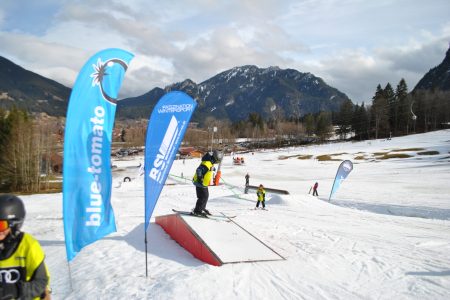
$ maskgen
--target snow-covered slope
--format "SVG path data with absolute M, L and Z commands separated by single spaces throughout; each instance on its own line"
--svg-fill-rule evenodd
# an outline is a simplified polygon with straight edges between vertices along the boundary
M 234 220 L 287 259 L 282 261 L 235 264 L 214 267 L 198 261 L 175 242 L 156 224 L 151 224 L 148 233 L 148 258 L 149 278 L 145 276 L 144 232 L 144 203 L 143 180 L 138 174 L 138 166 L 143 157 L 112 162 L 119 167 L 114 173 L 112 204 L 116 214 L 117 232 L 83 249 L 70 264 L 70 277 L 65 252 L 62 218 L 62 194 L 52 194 L 23 196 L 28 213 L 24 228 L 40 241 L 47 255 L 46 260 L 52 276 L 53 299 L 412 299 L 450 299 L 450 130 L 436 132 L 386 140 L 338 143 L 309 147 L 262 151 L 245 154 L 246 166 L 233 166 L 231 157 L 224 157 L 222 168 L 224 184 L 210 188 L 209 210 L 237 215 Z M 174 161 L 170 178 L 163 190 L 153 215 L 170 214 L 172 208 L 187 210 L 195 205 L 195 189 L 189 180 L 200 160 Z M 250 184 L 288 190 L 290 195 L 267 194 L 267 211 L 253 210 L 256 194 L 243 194 L 244 175 L 250 173 Z M 328 198 L 337 168 L 344 158 L 354 162 L 354 169 L 329 203 Z M 319 181 L 319 198 L 307 194 L 314 181 Z M 409 154 L 409 158 L 380 159 L 386 154 Z M 316 156 L 330 154 L 333 161 L 318 161 Z M 125 176 L 132 177 L 132 182 L 122 182 Z

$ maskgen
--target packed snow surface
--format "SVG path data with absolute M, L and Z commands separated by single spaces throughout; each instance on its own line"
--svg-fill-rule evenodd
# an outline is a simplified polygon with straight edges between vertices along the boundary
M 111 162 L 118 167 L 113 172 L 112 204 L 115 214 L 118 231 L 84 248 L 69 265 L 66 259 L 62 215 L 62 193 L 21 196 L 26 203 L 27 216 L 23 230 L 37 237 L 46 252 L 46 262 L 50 270 L 53 299 L 307 299 L 450 299 L 450 129 L 386 140 L 334 143 L 304 147 L 257 151 L 238 155 L 245 157 L 246 165 L 234 166 L 230 156 L 225 156 L 221 169 L 223 181 L 220 186 L 209 188 L 210 198 L 207 208 L 211 211 L 235 215 L 235 221 L 287 260 L 231 264 L 215 267 L 199 261 L 175 242 L 152 220 L 148 232 L 148 265 L 149 277 L 145 276 L 144 212 L 144 183 L 138 167 L 144 157 L 127 157 Z M 171 209 L 189 210 L 196 204 L 195 189 L 190 179 L 199 163 L 199 159 L 175 160 L 152 217 L 173 213 Z M 244 195 L 245 174 L 249 172 L 251 184 L 290 191 L 290 195 L 267 194 L 266 211 L 254 209 L 256 198 L 255 190 Z M 354 163 L 353 170 L 329 202 L 329 195 L 338 166 L 346 158 Z M 319 198 L 307 193 L 315 181 L 319 182 Z M 319 161 L 319 155 L 329 155 L 332 160 Z M 123 177 L 130 177 L 132 182 L 123 182 Z M 409 155 L 401 159 L 399 154 Z

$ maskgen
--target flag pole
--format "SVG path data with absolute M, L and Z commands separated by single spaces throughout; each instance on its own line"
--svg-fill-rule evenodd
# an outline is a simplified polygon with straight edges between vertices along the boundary
M 69 282 L 71 293 L 73 292 L 72 278 L 72 274 L 70 266 L 70 262 L 68 260 L 67 262 L 69 277 Z
M 148 265 L 147 261 L 148 263 L 147 254 L 147 236 L 146 231 L 144 228 L 144 232 L 145 238 L 144 236 L 145 246 L 145 263 L 146 269 L 145 267 L 146 278 L 148 278 Z M 145 228 L 145 225 L 144 226 Z

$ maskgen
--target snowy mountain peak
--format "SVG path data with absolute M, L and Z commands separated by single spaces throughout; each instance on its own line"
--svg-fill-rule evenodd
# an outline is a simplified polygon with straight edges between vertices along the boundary
M 212 116 L 219 119 L 227 119 L 233 122 L 247 119 L 249 114 L 255 112 L 261 115 L 265 120 L 280 114 L 287 118 L 292 117 L 295 112 L 299 112 L 298 108 L 301 104 L 301 115 L 318 112 L 318 108 L 330 111 L 338 111 L 342 102 L 349 100 L 346 95 L 334 88 L 329 86 L 321 79 L 310 73 L 302 73 L 293 69 L 282 69 L 276 66 L 265 68 L 260 68 L 254 65 L 243 65 L 224 71 L 198 85 L 189 79 L 182 82 L 165 87 L 165 91 L 180 90 L 185 92 L 198 101 L 198 107 L 192 119 L 196 120 Z M 148 115 L 151 107 L 139 108 L 139 113 Z M 120 105 L 124 104 L 123 100 Z

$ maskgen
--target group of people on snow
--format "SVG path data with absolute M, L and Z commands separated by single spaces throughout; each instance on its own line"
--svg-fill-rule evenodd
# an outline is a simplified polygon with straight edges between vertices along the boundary
M 233 157 L 233 163 L 236 165 L 240 165 L 245 163 L 244 158 L 245 157 Z
M 195 207 L 192 212 L 193 215 L 205 217 L 211 214 L 206 207 L 209 197 L 209 192 L 208 188 L 213 178 L 213 173 L 215 170 L 214 164 L 220 163 L 221 159 L 222 161 L 223 154 L 217 150 L 213 150 L 215 151 L 208 152 L 202 157 L 200 165 L 197 168 L 193 177 L 192 181 L 196 188 L 196 194 L 197 198 Z M 266 193 L 263 185 L 261 183 L 256 191 L 257 199 L 255 210 L 257 209 L 261 203 L 263 209 L 265 209 L 265 195 Z M 246 193 L 249 186 L 250 175 L 247 173 L 245 177 L 246 182 L 245 183 Z
M 213 177 L 213 173 L 215 170 L 214 164 L 219 163 L 224 155 L 217 150 L 211 152 L 208 152 L 203 156 L 200 164 L 197 168 L 193 178 L 193 183 L 196 187 L 196 191 L 197 199 L 195 207 L 191 214 L 199 216 L 206 216 L 211 214 L 206 208 L 209 197 L 209 192 L 208 187 Z M 262 209 L 265 209 L 265 198 L 266 192 L 263 185 L 260 184 L 256 192 L 257 200 L 255 209 L 258 209 L 261 203 Z M 245 193 L 247 194 L 250 184 L 250 176 L 248 172 L 245 176 Z M 316 182 L 312 188 L 313 192 L 313 196 L 318 196 L 318 182 Z

